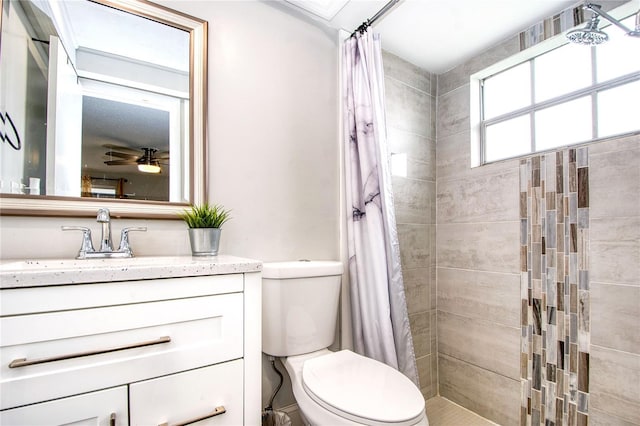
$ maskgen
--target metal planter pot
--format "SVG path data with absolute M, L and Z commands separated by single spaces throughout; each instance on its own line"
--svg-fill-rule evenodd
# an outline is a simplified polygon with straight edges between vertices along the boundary
M 192 254 L 194 256 L 214 256 L 218 254 L 221 230 L 220 228 L 189 228 L 189 236 Z

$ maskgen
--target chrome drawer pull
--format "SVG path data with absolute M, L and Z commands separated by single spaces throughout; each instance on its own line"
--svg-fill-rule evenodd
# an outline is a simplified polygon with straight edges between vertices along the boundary
M 224 406 L 220 406 L 215 408 L 215 410 L 211 413 L 207 414 L 203 416 L 188 420 L 184 422 L 173 424 L 170 426 L 184 426 L 188 425 L 207 419 L 223 414 L 227 411 Z M 169 423 L 165 422 L 157 426 L 169 426 Z
M 154 340 L 148 341 L 99 350 L 89 351 L 38 359 L 28 360 L 26 358 L 16 359 L 9 364 L 9 368 L 14 368 L 27 366 L 58 361 L 101 354 L 149 346 L 171 342 L 171 338 L 168 336 L 164 336 Z
M 111 413 L 110 418 L 109 426 L 116 426 L 116 413 Z

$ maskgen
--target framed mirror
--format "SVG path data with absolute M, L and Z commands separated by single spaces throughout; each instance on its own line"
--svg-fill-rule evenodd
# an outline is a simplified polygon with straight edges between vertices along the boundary
M 93 216 L 99 208 L 108 207 L 114 217 L 153 218 L 173 218 L 188 205 L 205 201 L 207 176 L 206 159 L 207 22 L 144 0 L 0 0 L 2 11 L 0 49 L 0 215 Z

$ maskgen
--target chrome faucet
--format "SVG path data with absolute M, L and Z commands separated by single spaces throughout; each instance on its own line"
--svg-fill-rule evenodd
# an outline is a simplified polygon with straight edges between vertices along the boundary
M 111 226 L 110 213 L 108 209 L 104 208 L 98 211 L 97 218 L 97 222 L 102 224 L 102 233 L 99 252 L 95 250 L 92 242 L 91 231 L 88 227 L 76 226 L 62 226 L 62 231 L 71 230 L 79 230 L 83 232 L 81 248 L 78 253 L 77 259 L 100 258 L 127 258 L 134 257 L 129 241 L 129 231 L 146 231 L 147 227 L 127 227 L 122 229 L 119 249 L 114 251 L 111 230 Z
M 100 248 L 100 252 L 113 252 L 113 244 L 111 234 L 111 227 L 110 214 L 109 209 L 103 208 L 98 211 L 97 216 L 97 222 L 102 224 L 102 234 Z

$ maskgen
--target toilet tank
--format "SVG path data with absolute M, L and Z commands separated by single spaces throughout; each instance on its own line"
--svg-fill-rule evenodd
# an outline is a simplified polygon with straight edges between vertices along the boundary
M 292 261 L 284 262 L 263 263 L 262 275 L 262 352 L 274 356 L 289 356 L 307 353 L 326 348 L 334 342 L 343 267 L 341 262 L 333 261 Z

